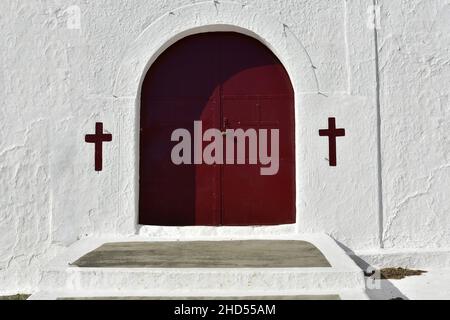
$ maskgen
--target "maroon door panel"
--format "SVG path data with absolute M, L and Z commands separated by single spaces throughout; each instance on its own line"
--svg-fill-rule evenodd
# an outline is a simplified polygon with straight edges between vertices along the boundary
M 293 128 L 294 115 L 286 111 L 282 106 L 289 106 L 291 102 L 289 98 L 253 98 L 244 100 L 238 99 L 231 100 L 223 99 L 223 114 L 227 119 L 228 127 L 234 129 L 241 128 L 245 130 L 250 128 L 259 129 L 279 129 L 279 172 L 275 175 L 261 175 L 260 165 L 248 165 L 249 158 L 244 165 L 223 165 L 222 188 L 223 209 L 222 221 L 224 225 L 248 225 L 249 220 L 254 225 L 266 225 L 291 223 L 295 222 L 295 187 L 294 152 L 293 148 L 294 142 L 293 130 L 285 130 L 289 127 Z M 253 120 L 248 119 L 249 115 L 254 116 Z M 270 141 L 270 134 L 267 140 Z
M 236 33 L 204 33 L 184 38 L 165 51 L 153 65 L 147 74 L 142 87 L 140 126 L 140 173 L 139 224 L 177 226 L 202 225 L 275 225 L 295 222 L 294 108 L 294 96 L 292 87 L 285 69 L 271 51 L 255 39 Z M 280 169 L 276 175 L 264 176 L 260 173 L 261 165 L 244 164 L 190 165 L 174 165 L 171 160 L 171 150 L 178 142 L 171 142 L 171 134 L 176 129 L 183 128 L 189 130 L 193 139 L 194 121 L 202 121 L 203 131 L 212 128 L 223 130 L 229 129 L 279 129 Z

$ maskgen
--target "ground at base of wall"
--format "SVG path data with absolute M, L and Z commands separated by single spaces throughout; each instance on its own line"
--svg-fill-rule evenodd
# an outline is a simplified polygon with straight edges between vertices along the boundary
M 0 296 L 0 300 L 26 300 L 31 296 L 28 294 L 14 294 L 16 295 Z
M 367 290 L 368 297 L 372 300 L 390 300 L 394 299 L 411 300 L 450 300 L 450 269 L 436 269 L 432 270 L 429 270 L 424 274 L 416 276 L 411 276 L 400 279 L 380 280 L 379 286 Z M 10 296 L 0 296 L 0 300 L 24 300 L 28 298 L 28 295 L 20 294 Z
M 429 270 L 421 275 L 413 276 L 409 276 L 402 279 L 386 279 L 380 280 L 379 285 L 374 284 L 372 288 L 367 290 L 367 294 L 371 300 L 389 300 L 393 299 L 414 300 L 450 300 L 450 269 L 435 269 L 433 270 Z
M 370 300 L 450 300 L 450 269 L 432 269 L 421 275 L 415 276 L 410 276 L 400 279 L 381 280 L 377 286 L 367 290 L 367 295 Z

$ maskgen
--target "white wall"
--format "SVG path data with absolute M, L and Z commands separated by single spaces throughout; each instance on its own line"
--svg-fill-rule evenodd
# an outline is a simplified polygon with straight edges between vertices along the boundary
M 248 0 L 238 2 L 254 8 L 284 23 L 303 45 L 314 64 L 320 91 L 326 95 L 309 94 L 300 96 L 308 107 L 303 110 L 298 136 L 304 139 L 297 169 L 302 171 L 301 192 L 299 230 L 303 232 L 327 232 L 351 249 L 377 248 L 382 240 L 386 248 L 450 246 L 449 225 L 449 200 L 445 197 L 450 191 L 449 103 L 450 63 L 450 0 L 381 1 L 381 27 L 378 32 L 379 62 L 383 215 L 379 217 L 377 150 L 377 91 L 374 32 L 368 26 L 370 0 L 287 0 L 267 1 Z M 9 0 L 0 2 L 0 38 L 2 42 L 0 78 L 0 227 L 0 291 L 33 289 L 43 263 L 60 250 L 57 244 L 66 244 L 88 235 L 123 233 L 133 229 L 135 222 L 128 218 L 126 204 L 134 202 L 135 191 L 133 181 L 134 155 L 129 143 L 133 134 L 134 110 L 125 107 L 113 96 L 115 82 L 123 59 L 138 36 L 160 17 L 183 6 L 199 2 L 190 0 L 166 1 L 116 0 L 91 1 L 47 0 L 35 1 Z M 338 125 L 346 127 L 349 136 L 338 142 L 339 166 L 335 171 L 326 166 L 327 143 L 316 131 L 326 125 L 327 116 L 336 116 Z M 105 129 L 113 133 L 113 142 L 104 146 L 104 172 L 93 173 L 93 148 L 84 143 L 84 135 L 93 132 L 96 120 L 104 122 Z M 81 30 L 68 29 L 64 9 L 75 4 L 81 8 Z
M 448 247 L 450 243 L 450 105 L 450 0 L 417 1 L 397 1 L 382 1 L 382 9 L 381 28 L 379 32 L 379 54 L 381 97 L 382 158 L 384 214 L 384 241 L 386 248 Z

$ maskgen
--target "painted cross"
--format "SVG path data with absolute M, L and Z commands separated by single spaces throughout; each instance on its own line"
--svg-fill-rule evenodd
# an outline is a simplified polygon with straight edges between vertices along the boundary
M 103 146 L 103 142 L 108 142 L 112 141 L 112 135 L 110 134 L 104 134 L 103 131 L 103 123 L 97 121 L 96 126 L 96 133 L 94 134 L 89 134 L 85 136 L 85 142 L 90 143 L 94 143 L 95 145 L 95 171 L 102 171 L 102 164 Z
M 337 129 L 336 126 L 336 119 L 334 118 L 329 118 L 328 121 L 328 129 L 325 129 L 319 130 L 319 135 L 322 136 L 327 136 L 329 140 L 329 160 L 330 166 L 337 166 L 336 145 L 336 138 L 339 137 L 344 137 L 346 133 L 345 134 L 345 129 L 341 128 Z

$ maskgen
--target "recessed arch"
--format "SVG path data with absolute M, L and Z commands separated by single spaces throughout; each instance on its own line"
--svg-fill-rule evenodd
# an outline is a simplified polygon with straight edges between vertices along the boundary
M 225 1 L 215 4 L 209 1 L 178 8 L 162 16 L 146 28 L 128 49 L 118 71 L 114 86 L 114 96 L 118 98 L 128 98 L 137 97 L 145 75 L 158 56 L 174 43 L 187 36 L 194 34 L 208 32 L 237 32 L 253 37 L 263 43 L 278 57 L 285 67 L 292 80 L 296 94 L 309 93 L 316 93 L 320 91 L 318 82 L 312 62 L 303 44 L 289 29 L 287 25 L 253 7 Z
M 121 160 L 121 166 L 123 170 L 119 172 L 119 178 L 126 191 L 119 194 L 120 200 L 121 230 L 134 230 L 138 227 L 139 159 L 139 140 L 140 88 L 147 72 L 158 56 L 174 43 L 189 35 L 204 32 L 232 31 L 244 34 L 255 38 L 268 47 L 280 60 L 290 76 L 295 95 L 295 120 L 296 132 L 295 143 L 297 152 L 296 164 L 301 160 L 298 150 L 304 147 L 301 138 L 304 134 L 304 130 L 297 130 L 302 118 L 301 114 L 311 105 L 311 99 L 304 99 L 311 94 L 317 94 L 319 90 L 316 74 L 309 56 L 300 40 L 290 31 L 288 26 L 254 7 L 223 1 L 218 4 L 208 1 L 178 8 L 165 14 L 148 26 L 128 48 L 120 65 L 115 80 L 113 93 L 115 100 L 113 106 L 122 109 L 125 114 L 122 124 L 124 132 L 134 133 L 134 138 L 128 138 L 133 142 L 122 148 L 121 153 L 125 155 Z M 296 183 L 297 221 L 300 212 L 299 207 L 303 208 L 305 203 L 301 189 L 305 174 L 297 170 L 296 175 L 297 179 Z M 246 231 L 240 229 L 239 233 L 245 232 L 258 233 L 272 232 L 270 228 L 251 228 Z M 299 229 L 298 223 L 294 226 L 288 225 L 282 228 L 283 232 L 292 232 Z M 152 231 L 147 229 L 151 233 L 167 232 L 157 228 Z

